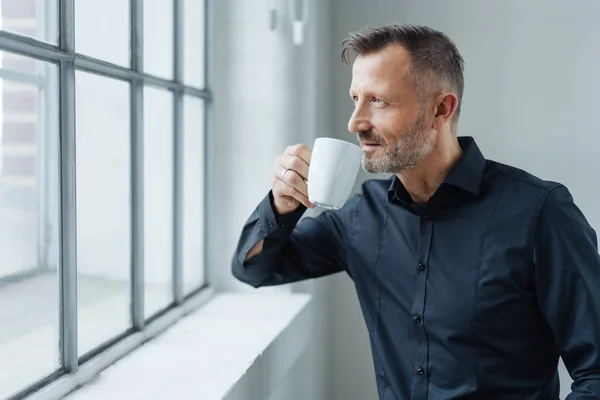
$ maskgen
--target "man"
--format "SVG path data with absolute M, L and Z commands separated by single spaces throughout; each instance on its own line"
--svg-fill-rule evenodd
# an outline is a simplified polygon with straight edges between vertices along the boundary
M 469 399 L 557 400 L 559 395 L 558 360 L 561 355 L 574 381 L 568 400 L 600 399 L 600 258 L 595 234 L 563 185 L 539 179 L 518 169 L 485 159 L 471 137 L 456 137 L 463 87 L 463 60 L 448 36 L 426 27 L 392 25 L 356 32 L 344 41 L 342 55 L 347 64 L 355 53 L 350 94 L 355 106 L 348 129 L 356 134 L 364 150 L 363 167 L 369 172 L 394 174 L 390 180 L 371 180 L 340 210 L 323 212 L 317 217 L 300 219 L 309 204 L 305 180 L 310 164 L 310 150 L 302 145 L 291 146 L 275 162 L 272 189 L 245 224 L 232 265 L 234 276 L 255 287 L 282 284 L 346 271 L 354 281 L 370 337 L 380 400 L 428 399 L 432 400 Z

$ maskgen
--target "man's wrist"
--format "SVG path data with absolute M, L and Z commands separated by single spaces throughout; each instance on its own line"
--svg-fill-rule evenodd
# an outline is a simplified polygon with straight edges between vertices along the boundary
M 276 208 L 274 204 L 274 197 L 272 191 L 269 191 L 269 198 L 272 211 L 276 222 L 278 226 L 284 227 L 290 224 L 296 224 L 300 219 L 304 213 L 307 209 L 307 207 L 300 203 L 298 207 L 294 210 L 286 214 L 278 215 Z

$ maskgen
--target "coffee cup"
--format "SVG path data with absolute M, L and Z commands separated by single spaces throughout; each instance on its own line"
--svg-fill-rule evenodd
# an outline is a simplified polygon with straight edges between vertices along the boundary
M 315 140 L 312 150 L 308 176 L 308 198 L 311 203 L 325 209 L 340 209 L 344 205 L 352 191 L 361 164 L 362 152 L 361 147 L 345 141 L 331 138 L 321 137 Z

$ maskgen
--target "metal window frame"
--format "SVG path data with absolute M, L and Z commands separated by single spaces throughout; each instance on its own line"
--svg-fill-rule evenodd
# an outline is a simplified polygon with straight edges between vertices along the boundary
M 173 99 L 173 120 L 174 158 L 173 179 L 175 196 L 173 204 L 173 208 L 174 216 L 173 221 L 174 225 L 173 248 L 173 275 L 172 286 L 175 304 L 181 304 L 184 299 L 183 262 L 183 172 L 184 165 L 183 154 L 183 95 L 175 95 Z M 173 71 L 174 81 L 180 84 L 183 79 L 183 36 L 184 32 L 183 27 L 183 0 L 175 0 L 174 5 L 173 66 Z
M 205 108 L 204 140 L 205 144 L 204 162 L 207 167 L 209 117 L 207 112 L 212 95 L 207 88 L 198 88 L 184 83 L 183 24 L 184 0 L 173 0 L 174 12 L 174 36 L 173 80 L 145 73 L 143 63 L 143 0 L 130 0 L 130 67 L 125 67 L 77 53 L 75 49 L 75 0 L 57 0 L 59 27 L 59 41 L 56 45 L 5 31 L 0 31 L 0 51 L 6 51 L 58 65 L 59 105 L 60 213 L 59 255 L 60 337 L 60 368 L 9 398 L 53 399 L 60 398 L 91 379 L 101 371 L 205 302 L 213 293 L 207 284 L 190 294 L 184 293 L 182 255 L 182 228 L 184 216 L 182 212 L 183 182 L 183 97 L 188 96 L 203 99 Z M 75 70 L 80 70 L 110 78 L 126 81 L 130 84 L 131 181 L 132 210 L 131 217 L 132 230 L 131 271 L 131 329 L 86 355 L 78 354 L 77 286 L 76 155 L 75 98 Z M 173 221 L 174 225 L 173 288 L 174 303 L 150 319 L 146 319 L 144 311 L 144 193 L 143 170 L 144 157 L 143 124 L 143 90 L 145 86 L 157 87 L 173 92 L 174 188 Z M 208 57 L 210 0 L 204 0 L 205 84 L 208 80 Z M 9 79 L 19 80 L 30 79 L 16 72 L 3 70 L 0 74 Z M 206 251 L 203 264 L 206 280 Z

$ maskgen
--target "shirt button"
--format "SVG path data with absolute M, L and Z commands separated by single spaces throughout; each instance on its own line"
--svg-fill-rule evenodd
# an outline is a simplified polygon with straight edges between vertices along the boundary
M 421 322 L 421 318 L 419 316 L 415 316 L 414 318 L 414 322 L 418 324 Z
M 423 271 L 425 268 L 424 264 L 420 263 L 418 265 L 418 269 L 419 271 Z
M 417 372 L 419 375 L 424 375 L 424 371 L 425 372 L 423 368 L 419 368 L 418 367 Z
M 432 218 L 432 216 L 430 215 L 425 215 L 424 218 L 426 220 L 431 220 Z
M 273 228 L 274 226 L 273 222 L 269 222 L 268 224 L 270 228 Z

